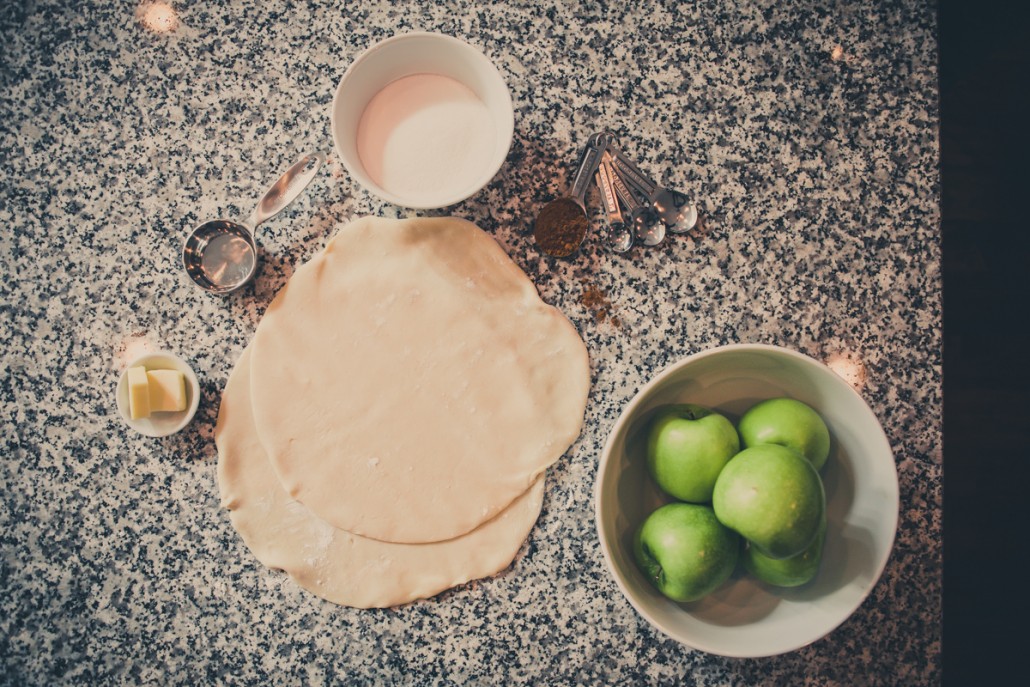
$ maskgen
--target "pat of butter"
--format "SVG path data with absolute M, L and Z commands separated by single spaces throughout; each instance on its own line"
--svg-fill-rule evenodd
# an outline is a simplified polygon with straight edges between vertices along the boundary
M 176 412 L 185 410 L 187 406 L 185 378 L 182 372 L 175 370 L 161 369 L 148 371 L 146 375 L 149 383 L 149 404 L 151 412 Z
M 150 395 L 147 370 L 142 366 L 128 368 L 127 379 L 130 419 L 137 419 L 149 417 L 151 410 Z

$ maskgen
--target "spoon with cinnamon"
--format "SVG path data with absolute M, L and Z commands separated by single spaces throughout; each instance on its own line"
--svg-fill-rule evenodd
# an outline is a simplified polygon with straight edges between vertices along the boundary
M 587 213 L 585 198 L 590 182 L 594 177 L 610 141 L 610 136 L 606 133 L 599 133 L 591 136 L 584 149 L 568 193 L 547 203 L 541 210 L 534 223 L 534 239 L 543 252 L 554 257 L 566 257 L 574 253 L 582 243 L 590 224 Z

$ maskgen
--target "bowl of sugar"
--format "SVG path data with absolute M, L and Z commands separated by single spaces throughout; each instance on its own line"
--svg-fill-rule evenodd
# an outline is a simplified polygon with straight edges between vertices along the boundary
M 436 33 L 414 32 L 397 35 L 371 46 L 355 59 L 339 82 L 332 105 L 331 125 L 335 151 L 352 179 L 374 195 L 399 206 L 416 209 L 444 208 L 462 201 L 477 193 L 495 176 L 507 156 L 514 134 L 514 113 L 509 89 L 495 65 L 478 49 L 454 37 Z

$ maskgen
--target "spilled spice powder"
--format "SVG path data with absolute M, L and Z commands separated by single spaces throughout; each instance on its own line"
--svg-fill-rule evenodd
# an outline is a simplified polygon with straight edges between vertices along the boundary
M 619 317 L 614 314 L 614 307 L 604 292 L 597 285 L 587 281 L 582 281 L 583 291 L 581 298 L 581 302 L 593 315 L 595 322 L 603 322 L 607 320 L 612 326 L 618 329 L 621 328 L 621 321 Z
M 534 237 L 539 247 L 547 254 L 557 257 L 565 257 L 572 254 L 582 242 L 587 230 L 589 222 L 581 206 L 570 198 L 559 198 L 547 204 L 542 210 L 535 221 Z

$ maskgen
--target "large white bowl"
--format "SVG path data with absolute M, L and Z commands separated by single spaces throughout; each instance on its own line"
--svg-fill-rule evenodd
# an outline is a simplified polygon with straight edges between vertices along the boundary
M 768 345 L 742 344 L 717 348 L 692 355 L 666 368 L 636 394 L 618 419 L 603 449 L 595 489 L 596 525 L 605 559 L 620 589 L 634 607 L 652 626 L 689 647 L 729 657 L 762 657 L 793 651 L 816 641 L 843 623 L 860 605 L 878 581 L 892 549 L 898 520 L 899 494 L 896 468 L 887 438 L 870 408 L 850 385 L 822 363 L 797 352 Z M 646 429 L 655 411 L 668 403 L 691 402 L 718 409 L 736 423 L 742 413 L 758 401 L 783 395 L 808 403 L 824 417 L 832 436 L 831 455 L 821 473 L 826 491 L 828 528 L 821 569 L 814 581 L 793 590 L 768 586 L 739 571 L 720 588 L 700 601 L 682 604 L 669 600 L 650 584 L 634 563 L 632 544 L 634 533 L 652 511 L 672 499 L 661 492 L 649 477 L 646 462 Z
M 332 105 L 331 126 L 335 150 L 351 177 L 373 194 L 399 206 L 420 209 L 447 207 L 466 199 L 477 192 L 495 176 L 508 154 L 514 135 L 514 112 L 510 93 L 500 73 L 490 60 L 478 49 L 454 37 L 435 33 L 413 32 L 394 36 L 370 47 L 351 64 L 339 82 Z M 494 138 L 488 150 L 484 150 L 477 171 L 465 170 L 470 175 L 445 186 L 433 197 L 400 195 L 378 183 L 367 170 L 359 153 L 359 126 L 369 102 L 388 85 L 402 78 L 417 74 L 428 74 L 447 77 L 468 88 L 485 106 L 493 125 Z M 424 164 L 425 152 L 412 151 L 412 164 Z M 449 170 L 425 168 L 426 175 L 447 175 Z M 401 121 L 415 114 L 411 112 L 394 112 L 390 115 Z

